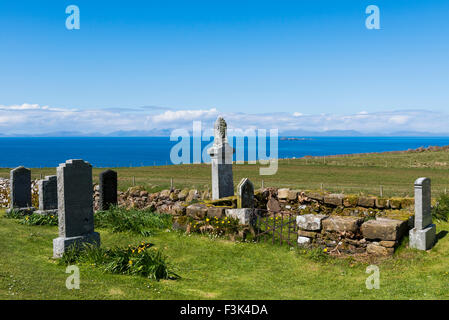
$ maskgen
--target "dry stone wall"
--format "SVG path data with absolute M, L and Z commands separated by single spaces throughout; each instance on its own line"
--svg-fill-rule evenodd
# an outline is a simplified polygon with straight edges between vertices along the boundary
M 9 208 L 10 204 L 10 180 L 6 178 L 0 178 L 0 208 Z M 38 180 L 32 180 L 31 183 L 31 194 L 32 206 L 36 208 L 39 206 Z

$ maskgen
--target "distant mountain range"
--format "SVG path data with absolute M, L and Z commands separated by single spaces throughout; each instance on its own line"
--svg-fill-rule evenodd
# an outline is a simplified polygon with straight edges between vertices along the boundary
M 281 131 L 278 136 L 285 137 L 347 137 L 371 137 L 369 136 L 384 137 L 392 136 L 399 137 L 445 137 L 449 136 L 449 133 L 437 133 L 408 131 L 401 131 L 386 133 L 363 133 L 352 130 L 332 130 L 319 132 L 298 130 L 292 130 L 288 131 Z M 76 131 L 61 131 L 38 134 L 8 134 L 0 133 L 0 137 L 169 137 L 171 133 L 172 129 L 157 129 L 155 130 L 142 130 L 120 131 L 116 131 L 108 133 L 102 133 L 96 132 L 84 133 Z

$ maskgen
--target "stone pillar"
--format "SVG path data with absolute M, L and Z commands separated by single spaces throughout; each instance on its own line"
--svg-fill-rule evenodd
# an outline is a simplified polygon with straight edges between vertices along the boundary
M 34 208 L 31 207 L 32 203 L 31 198 L 31 171 L 23 166 L 20 166 L 10 171 L 10 209 L 7 211 L 11 211 L 12 209 L 20 211 L 32 211 Z
M 100 195 L 99 202 L 99 210 L 108 210 L 111 205 L 117 205 L 117 172 L 111 170 L 107 170 L 99 174 L 99 191 Z
M 58 203 L 57 190 L 57 178 L 56 174 L 51 176 L 46 176 L 45 179 L 38 181 L 39 199 L 39 210 L 35 213 L 42 214 L 57 214 Z
M 237 208 L 254 208 L 254 187 L 252 182 L 247 178 L 243 178 L 237 187 Z
M 79 245 L 85 242 L 92 243 L 100 246 L 100 235 L 94 231 L 93 200 L 92 175 L 92 167 L 89 163 L 82 160 L 68 160 L 64 163 L 59 165 L 57 169 L 58 210 L 59 228 L 59 237 L 53 240 L 53 254 L 55 258 L 61 257 L 70 245 Z
M 212 200 L 216 200 L 225 197 L 232 196 L 234 195 L 233 176 L 232 168 L 233 154 L 235 151 L 233 147 L 228 144 L 227 139 L 227 126 L 225 120 L 220 116 L 216 121 L 214 127 L 214 142 L 212 147 L 208 151 L 211 158 L 212 178 Z
M 415 189 L 415 224 L 413 229 L 409 233 L 409 244 L 410 248 L 415 248 L 421 250 L 429 250 L 434 244 L 436 236 L 436 226 L 432 224 L 431 205 L 431 180 L 428 178 L 420 178 L 415 181 L 414 187 Z

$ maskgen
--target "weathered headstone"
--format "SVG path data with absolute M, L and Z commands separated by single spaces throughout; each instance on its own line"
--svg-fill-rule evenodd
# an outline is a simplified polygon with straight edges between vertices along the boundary
M 107 170 L 99 174 L 99 210 L 108 210 L 111 205 L 117 205 L 117 172 L 111 170 Z
M 237 187 L 237 207 L 240 208 L 254 208 L 254 186 L 252 182 L 247 178 L 243 178 L 240 182 Z
M 420 178 L 415 181 L 414 187 L 415 189 L 415 223 L 414 228 L 409 231 L 409 247 L 421 250 L 429 250 L 434 244 L 436 236 L 436 226 L 432 224 L 431 205 L 431 180 L 428 178 Z
M 233 147 L 227 143 L 227 125 L 225 121 L 222 117 L 218 117 L 214 126 L 214 142 L 212 147 L 207 151 L 211 158 L 212 178 L 212 200 L 216 200 L 224 197 L 233 196 L 234 194 L 233 176 L 232 167 L 233 154 L 235 151 Z
M 92 167 L 88 162 L 78 159 L 76 160 L 68 160 L 57 168 L 58 209 L 59 229 L 59 237 L 53 240 L 53 254 L 55 258 L 62 256 L 69 246 L 73 245 L 77 246 L 86 242 L 100 245 L 100 235 L 94 231 L 93 199 L 92 176 Z
M 38 181 L 39 199 L 39 210 L 36 211 L 36 213 L 41 214 L 57 214 L 58 202 L 57 193 L 57 178 L 56 174 L 51 176 L 47 176 L 43 179 Z
M 19 211 L 29 211 L 35 209 L 31 207 L 32 203 L 31 198 L 31 171 L 23 166 L 20 166 L 10 171 L 10 207 L 9 211 L 13 209 Z
M 254 226 L 255 226 L 257 217 L 256 216 L 256 210 L 258 209 L 250 208 L 240 208 L 236 209 L 225 209 L 225 215 L 228 217 L 236 219 L 239 221 L 239 224 Z

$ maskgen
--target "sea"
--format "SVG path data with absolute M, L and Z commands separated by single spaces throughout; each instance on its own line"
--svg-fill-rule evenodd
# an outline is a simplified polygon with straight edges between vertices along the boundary
M 194 142 L 192 138 L 188 141 L 171 141 L 169 137 L 25 137 L 1 137 L 0 142 L 0 167 L 12 168 L 21 165 L 32 168 L 55 167 L 69 159 L 82 159 L 91 163 L 93 167 L 130 167 L 172 165 L 181 162 L 209 162 L 210 160 L 205 151 L 210 145 L 211 141 Z M 306 156 L 318 156 L 407 150 L 421 147 L 449 145 L 449 137 L 280 137 L 277 142 L 277 153 L 274 147 L 270 147 L 270 141 L 265 141 L 266 151 L 259 147 L 249 148 L 247 139 L 243 147 L 239 147 L 233 159 L 242 161 L 275 158 L 281 159 L 288 158 L 300 158 Z M 234 140 L 234 146 L 238 145 Z

